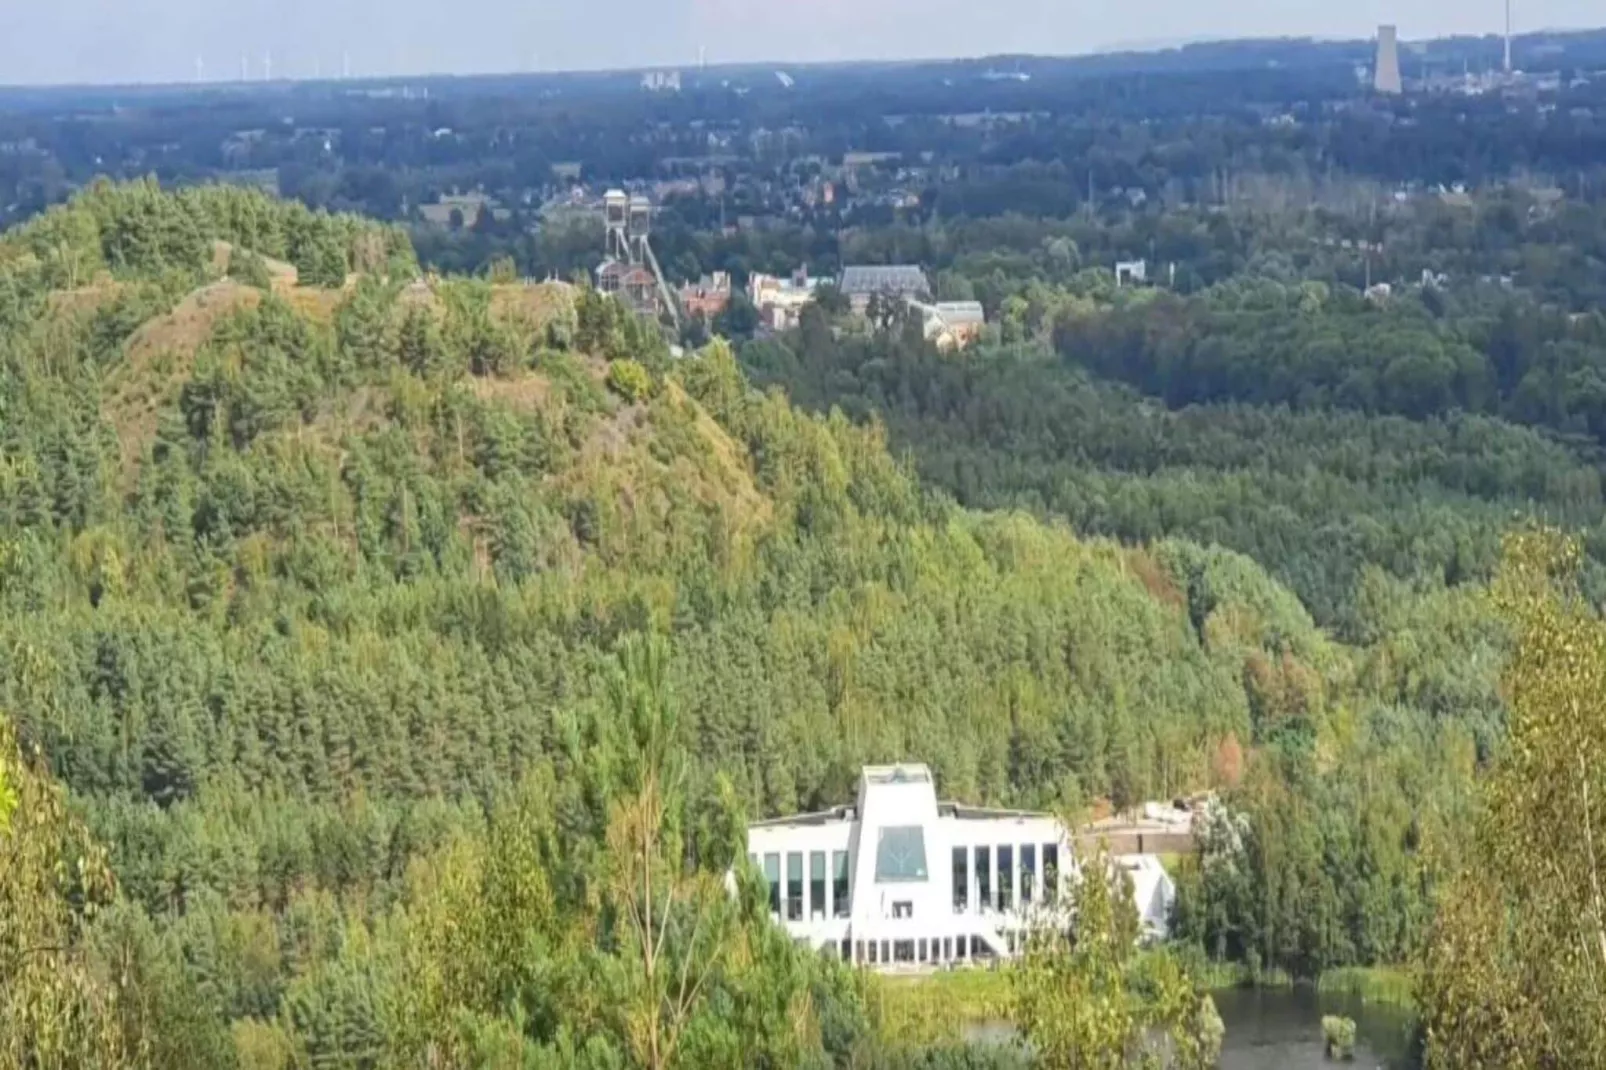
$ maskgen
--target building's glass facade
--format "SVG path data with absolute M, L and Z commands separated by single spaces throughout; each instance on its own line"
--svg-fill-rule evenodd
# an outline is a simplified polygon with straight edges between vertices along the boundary
M 804 891 L 803 868 L 803 853 L 790 851 L 787 855 L 786 919 L 792 921 L 799 921 L 803 919 L 803 901 Z
M 850 916 L 851 904 L 851 897 L 849 871 L 849 854 L 845 851 L 833 852 L 833 918 L 846 918 Z
M 763 868 L 769 891 L 769 905 L 770 911 L 773 916 L 779 917 L 781 910 L 780 898 L 781 894 L 780 853 L 767 853 L 764 857 Z
M 926 881 L 928 877 L 923 827 L 915 825 L 880 828 L 878 835 L 875 869 L 875 879 L 877 883 Z
M 827 886 L 826 867 L 827 857 L 824 851 L 816 851 L 810 853 L 809 860 L 810 886 L 809 891 L 809 914 L 810 918 L 825 919 L 827 912 L 826 890 Z

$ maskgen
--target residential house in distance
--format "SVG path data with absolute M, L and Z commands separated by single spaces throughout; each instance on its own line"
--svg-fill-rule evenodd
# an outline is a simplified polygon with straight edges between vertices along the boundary
M 934 305 L 911 301 L 909 305 L 921 314 L 925 338 L 933 343 L 941 350 L 948 351 L 964 349 L 978 340 L 986 323 L 985 315 L 981 302 L 971 301 L 939 302 Z
M 749 861 L 765 876 L 771 913 L 796 941 L 853 962 L 884 969 L 933 967 L 995 961 L 1016 955 L 1034 921 L 1063 922 L 1069 881 L 1076 879 L 1072 840 L 1066 827 L 1049 813 L 986 809 L 938 801 L 930 769 L 921 763 L 864 767 L 855 802 L 826 811 L 757 822 L 748 829 Z M 1127 856 L 1113 861 L 1130 875 L 1145 934 L 1150 938 L 1164 936 L 1176 888 L 1153 856 Z
M 932 295 L 932 287 L 923 269 L 915 265 L 890 265 L 886 266 L 849 266 L 844 268 L 841 279 L 840 288 L 849 301 L 855 314 L 863 316 L 872 298 L 879 294 L 903 302 L 928 301 Z
M 698 281 L 685 284 L 679 288 L 678 295 L 681 308 L 687 316 L 709 321 L 723 313 L 728 306 L 732 295 L 730 274 L 723 272 L 716 272 L 711 275 L 705 275 Z
M 787 278 L 755 273 L 748 278 L 748 297 L 759 312 L 762 325 L 773 332 L 794 328 L 798 325 L 803 308 L 812 301 L 819 287 L 831 284 L 831 278 L 808 276 L 806 267 L 799 269 Z

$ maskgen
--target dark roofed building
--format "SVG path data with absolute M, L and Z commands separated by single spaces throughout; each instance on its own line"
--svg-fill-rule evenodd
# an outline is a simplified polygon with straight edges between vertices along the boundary
M 879 294 L 904 301 L 929 299 L 932 292 L 929 281 L 923 269 L 916 265 L 869 266 L 857 265 L 845 267 L 840 278 L 840 290 L 850 301 L 856 314 L 863 315 L 871 297 Z

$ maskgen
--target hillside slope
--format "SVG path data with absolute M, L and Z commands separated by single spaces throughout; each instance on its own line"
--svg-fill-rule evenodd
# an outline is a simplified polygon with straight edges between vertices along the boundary
M 1181 541 L 1126 547 L 1013 513 L 971 513 L 929 493 L 889 455 L 881 433 L 751 390 L 723 344 L 674 363 L 655 333 L 595 293 L 460 280 L 420 282 L 385 232 L 220 193 L 169 196 L 144 187 L 99 189 L 0 243 L 0 704 L 66 783 L 110 852 L 124 895 L 206 967 L 206 1021 L 282 1020 L 302 1052 L 327 1051 L 329 1023 L 292 1001 L 298 986 L 338 983 L 323 971 L 334 949 L 260 959 L 259 934 L 280 947 L 311 917 L 363 917 L 403 895 L 409 869 L 483 826 L 488 806 L 534 777 L 570 785 L 551 820 L 572 829 L 587 805 L 580 757 L 610 733 L 606 667 L 622 637 L 665 634 L 691 785 L 686 820 L 699 828 L 717 802 L 768 814 L 841 801 L 865 761 L 927 760 L 947 795 L 987 803 L 1069 807 L 1099 796 L 1125 802 L 1243 781 L 1246 806 L 1264 804 L 1300 831 L 1270 851 L 1280 869 L 1249 882 L 1219 951 L 1303 964 L 1396 959 L 1413 937 L 1425 901 L 1411 853 L 1424 835 L 1459 821 L 1476 744 L 1499 718 L 1493 685 L 1501 639 L 1473 598 L 1452 591 L 1415 596 L 1378 574 L 1375 640 L 1357 649 L 1324 636 L 1299 601 L 1246 557 Z M 299 283 L 212 279 L 211 241 L 299 256 L 316 269 L 388 248 L 389 260 Z M 1331 901 L 1331 924 L 1291 932 L 1300 883 Z M 51 297 L 82 282 L 66 262 L 94 268 L 104 301 Z

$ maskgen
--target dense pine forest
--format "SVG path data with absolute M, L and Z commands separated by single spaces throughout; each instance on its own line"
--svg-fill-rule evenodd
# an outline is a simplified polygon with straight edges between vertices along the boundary
M 1482 414 L 1252 406 L 1229 387 L 1176 410 L 1061 362 L 1043 342 L 947 361 L 891 331 L 866 341 L 830 332 L 734 352 L 720 340 L 676 360 L 657 331 L 588 289 L 424 274 L 400 231 L 221 186 L 171 193 L 142 183 L 96 186 L 0 239 L 0 822 L 0 1054 L 23 1066 L 1003 1066 L 1007 1055 L 915 1044 L 895 1027 L 873 980 L 791 946 L 744 877 L 734 898 L 722 886 L 747 818 L 839 802 L 866 761 L 928 761 L 946 797 L 1074 812 L 1217 788 L 1241 830 L 1228 865 L 1216 839 L 1179 864 L 1178 962 L 1229 961 L 1312 979 L 1337 967 L 1407 962 L 1431 936 L 1436 893 L 1465 859 L 1481 774 L 1502 746 L 1513 615 L 1488 594 L 1502 532 L 1525 514 L 1593 527 L 1602 508 L 1598 475 L 1580 448 L 1503 420 L 1497 391 Z M 706 926 L 640 931 L 641 888 Z M 1056 336 L 1071 351 L 1088 325 L 1067 318 Z M 1187 983 L 1152 965 L 1146 991 Z

